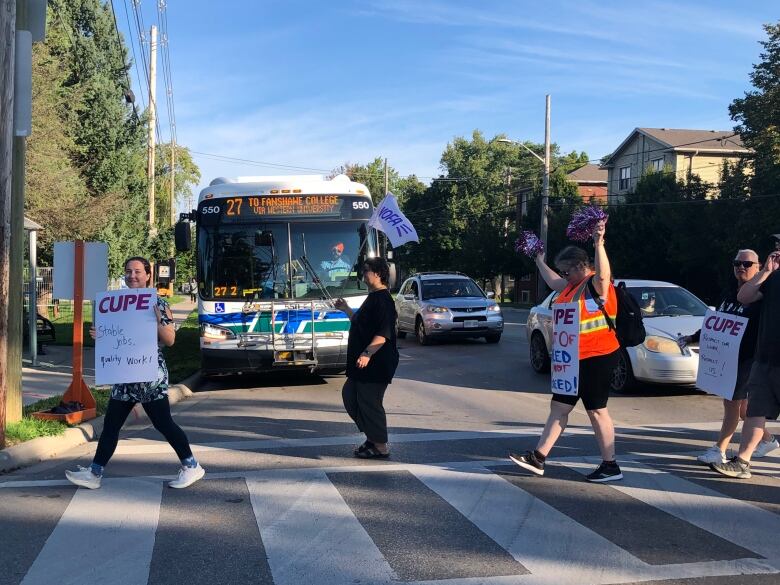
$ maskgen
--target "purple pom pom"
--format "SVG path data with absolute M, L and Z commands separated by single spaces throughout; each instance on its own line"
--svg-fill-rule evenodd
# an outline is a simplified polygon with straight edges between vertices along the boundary
M 571 220 L 567 228 L 567 237 L 572 240 L 581 242 L 585 242 L 593 237 L 593 233 L 599 222 L 608 220 L 608 215 L 599 207 L 591 205 L 579 209 L 572 214 Z
M 544 252 L 544 244 L 533 231 L 522 231 L 519 238 L 516 240 L 515 249 L 517 252 L 521 252 L 534 259 L 539 254 Z

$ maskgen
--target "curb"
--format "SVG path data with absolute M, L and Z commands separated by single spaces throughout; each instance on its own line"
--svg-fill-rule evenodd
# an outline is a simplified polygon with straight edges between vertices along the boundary
M 102 416 L 66 430 L 60 435 L 48 437 L 41 437 L 4 449 L 0 451 L 0 474 L 27 467 L 57 456 L 73 448 L 91 441 L 99 437 L 103 427 L 104 416 Z M 196 372 L 181 382 L 168 388 L 168 398 L 171 406 L 189 397 L 193 394 L 189 386 L 194 386 L 200 376 L 200 372 Z M 146 418 L 145 414 L 142 410 L 139 416 Z

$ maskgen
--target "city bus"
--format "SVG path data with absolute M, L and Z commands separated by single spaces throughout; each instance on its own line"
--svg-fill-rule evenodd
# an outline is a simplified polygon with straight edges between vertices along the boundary
M 281 369 L 301 369 L 316 372 L 335 372 L 345 369 L 349 321 L 345 313 L 334 308 L 332 300 L 341 297 L 353 308 L 358 308 L 368 294 L 360 269 L 365 258 L 377 255 L 377 233 L 367 225 L 374 209 L 368 188 L 342 174 L 329 179 L 319 175 L 243 177 L 234 180 L 218 178 L 200 193 L 196 210 L 182 216 L 175 230 L 177 250 L 184 251 L 191 247 L 191 222 L 195 221 L 198 306 L 202 371 L 206 374 L 266 372 Z

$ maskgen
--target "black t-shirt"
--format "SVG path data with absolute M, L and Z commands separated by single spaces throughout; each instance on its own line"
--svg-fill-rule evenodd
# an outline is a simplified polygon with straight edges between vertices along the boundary
M 761 314 L 758 333 L 758 342 L 755 360 L 780 367 L 780 271 L 774 271 L 764 282 L 759 289 L 763 296 Z
M 755 352 L 758 336 L 762 301 L 757 301 L 748 305 L 744 305 L 737 300 L 737 288 L 728 291 L 723 295 L 723 299 L 717 310 L 724 313 L 736 315 L 748 319 L 748 323 L 741 341 L 739 353 L 739 362 L 753 359 Z
M 386 288 L 370 293 L 352 319 L 348 339 L 346 376 L 358 381 L 390 384 L 399 361 L 397 348 L 395 327 L 397 315 L 393 298 Z M 367 366 L 361 369 L 356 366 L 357 359 L 377 335 L 384 337 L 387 342 L 371 357 Z

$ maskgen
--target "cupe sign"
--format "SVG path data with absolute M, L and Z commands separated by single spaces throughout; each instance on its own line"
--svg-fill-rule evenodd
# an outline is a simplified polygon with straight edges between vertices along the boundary
M 553 393 L 578 396 L 579 370 L 579 303 L 568 303 L 554 304 L 552 309 L 553 313 L 553 333 L 551 357 L 551 389 Z

